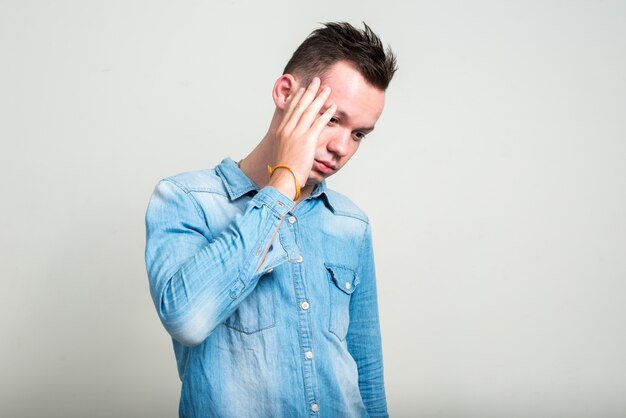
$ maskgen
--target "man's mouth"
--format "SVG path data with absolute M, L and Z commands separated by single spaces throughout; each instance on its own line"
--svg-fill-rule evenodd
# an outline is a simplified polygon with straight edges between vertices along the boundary
M 336 166 L 330 162 L 321 161 L 317 160 L 314 160 L 314 165 L 317 170 L 325 174 L 329 174 L 335 171 L 336 170 Z

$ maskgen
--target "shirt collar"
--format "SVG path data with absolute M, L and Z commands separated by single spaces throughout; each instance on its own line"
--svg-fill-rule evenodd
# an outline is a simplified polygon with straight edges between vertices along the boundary
M 216 172 L 221 178 L 231 201 L 236 199 L 251 191 L 259 191 L 258 187 L 245 175 L 236 162 L 227 156 L 216 168 Z M 318 183 L 311 194 L 310 198 L 317 198 L 323 196 L 330 209 L 334 212 L 334 206 L 332 202 L 332 198 L 327 191 L 326 181 Z
M 217 174 L 221 177 L 230 199 L 234 200 L 251 191 L 258 191 L 257 187 L 243 172 L 235 161 L 228 157 L 227 156 L 216 168 Z
M 327 188 L 326 181 L 324 180 L 317 184 L 310 196 L 312 198 L 319 198 L 321 195 L 324 199 L 324 200 L 331 211 L 335 212 L 335 207 L 333 204 L 331 194 L 328 193 Z

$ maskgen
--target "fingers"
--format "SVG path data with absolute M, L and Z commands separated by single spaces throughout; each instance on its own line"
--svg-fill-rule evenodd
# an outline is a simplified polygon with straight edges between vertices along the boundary
M 289 120 L 296 106 L 299 102 L 301 98 L 305 91 L 305 88 L 300 88 L 297 92 L 288 99 L 287 109 L 285 111 L 281 123 L 280 127 L 282 128 Z
M 299 119 L 296 129 L 303 132 L 309 129 L 314 121 L 318 116 L 323 106 L 326 102 L 329 96 L 331 91 L 329 87 L 326 87 L 321 90 L 317 96 L 306 109 Z
M 291 132 L 298 126 L 302 115 L 314 101 L 318 93 L 320 85 L 320 78 L 315 77 L 304 92 L 300 97 L 294 97 L 294 99 L 290 105 L 290 111 L 283 118 L 284 123 L 283 127 L 286 132 Z M 315 112 L 315 113 L 319 112 L 319 107 Z M 307 125 L 304 129 L 308 128 Z
M 328 123 L 335 113 L 337 108 L 337 104 L 333 104 L 328 108 L 327 108 L 325 112 L 316 119 L 313 123 L 310 128 L 310 132 L 313 136 L 317 138 L 321 133 L 324 128 Z

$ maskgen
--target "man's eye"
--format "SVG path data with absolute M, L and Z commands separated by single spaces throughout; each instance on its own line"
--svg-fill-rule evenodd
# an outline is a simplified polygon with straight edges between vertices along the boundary
M 335 124 L 339 122 L 339 121 L 336 117 L 332 117 L 329 121 L 329 123 Z
M 361 140 L 365 138 L 366 136 L 366 134 L 362 132 L 356 132 L 354 135 L 357 140 Z

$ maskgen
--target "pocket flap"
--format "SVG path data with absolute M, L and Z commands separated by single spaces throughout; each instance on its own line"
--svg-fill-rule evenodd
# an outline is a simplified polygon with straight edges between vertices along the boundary
M 340 290 L 349 295 L 353 293 L 360 280 L 353 269 L 349 268 L 350 267 L 341 266 L 329 263 L 324 263 L 326 268 L 329 272 L 331 278 L 334 283 Z

